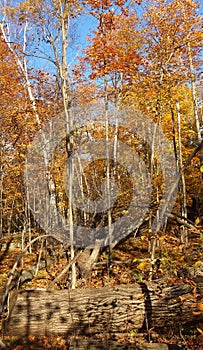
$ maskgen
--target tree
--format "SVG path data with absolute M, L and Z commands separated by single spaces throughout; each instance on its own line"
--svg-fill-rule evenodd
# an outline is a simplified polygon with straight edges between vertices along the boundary
M 36 1 L 33 3 L 32 1 L 18 2 L 15 8 L 3 7 L 4 17 L 2 28 L 5 40 L 9 48 L 13 53 L 16 59 L 18 65 L 24 76 L 27 90 L 38 128 L 42 138 L 42 143 L 44 170 L 44 174 L 47 178 L 50 197 L 45 205 L 47 218 L 47 228 L 51 224 L 55 228 L 58 216 L 57 209 L 57 201 L 55 184 L 53 178 L 50 167 L 51 156 L 49 146 L 47 143 L 47 136 L 42 127 L 42 117 L 39 113 L 39 110 L 31 81 L 30 73 L 27 64 L 27 57 L 31 56 L 39 59 L 44 59 L 55 65 L 58 87 L 59 85 L 59 94 L 61 97 L 61 103 L 65 116 L 64 128 L 66 129 L 66 144 L 67 156 L 69 157 L 72 151 L 73 145 L 73 139 L 71 134 L 71 130 L 73 125 L 72 116 L 72 103 L 71 90 L 67 60 L 67 56 L 70 19 L 80 11 L 79 2 L 77 1 L 70 2 L 66 1 Z M 69 186 L 69 198 L 68 202 L 69 208 L 69 224 L 71 247 L 71 257 L 73 258 L 74 254 L 73 241 L 73 219 L 72 196 L 72 187 L 74 168 L 72 161 L 70 161 L 68 170 L 70 179 Z M 24 35 L 19 35 L 12 41 L 10 37 L 10 24 L 14 22 L 14 26 L 24 28 L 18 32 Z M 28 193 L 29 198 L 32 198 L 32 203 L 35 199 L 35 193 Z M 48 55 L 45 51 L 41 55 L 41 48 L 48 47 Z M 73 279 L 72 284 L 75 285 L 74 266 L 73 267 Z M 32 47 L 28 41 L 28 36 L 32 39 Z M 6 26 L 7 32 L 5 30 Z
M 13 228 L 11 224 L 15 222 L 14 215 L 20 219 L 23 202 L 22 194 L 21 192 L 23 187 L 22 180 L 22 169 L 24 161 L 26 138 L 26 123 L 29 119 L 27 107 L 24 102 L 26 98 L 26 92 L 23 86 L 22 74 L 19 71 L 14 58 L 2 36 L 1 37 L 0 45 L 1 47 L 1 62 L 0 66 L 1 76 L 1 89 L 2 93 L 0 97 L 1 114 L 0 127 L 1 125 L 0 148 L 0 185 L 1 206 L 0 211 L 0 236 L 2 236 L 6 229 L 10 232 Z M 27 119 L 23 118 L 23 113 L 27 114 Z
M 93 14 L 98 20 L 98 27 L 90 41 L 90 44 L 86 51 L 85 61 L 89 64 L 91 71 L 90 78 L 98 82 L 99 88 L 103 79 L 103 96 L 107 102 L 115 103 L 130 104 L 145 113 L 163 127 L 164 131 L 167 130 L 169 137 L 173 136 L 174 152 L 177 160 L 177 129 L 176 124 L 177 112 L 175 106 L 175 95 L 176 87 L 190 83 L 188 75 L 192 68 L 188 69 L 188 43 L 192 43 L 193 53 L 198 66 L 200 54 L 199 50 L 201 46 L 200 19 L 197 11 L 199 5 L 195 2 L 178 2 L 162 0 L 158 1 L 150 1 L 145 4 L 143 16 L 139 21 L 133 12 L 129 10 L 127 3 L 122 4 L 121 12 L 117 15 L 112 9 L 113 3 L 104 3 L 90 4 Z M 154 153 L 154 147 L 152 143 L 148 156 L 150 160 L 150 170 L 154 185 L 153 204 L 154 209 L 160 205 L 162 197 L 161 170 Z M 195 116 L 197 133 L 199 128 Z M 151 217 L 155 216 L 152 209 Z M 154 130 L 155 139 L 157 131 Z M 171 120 L 169 125 L 169 116 Z

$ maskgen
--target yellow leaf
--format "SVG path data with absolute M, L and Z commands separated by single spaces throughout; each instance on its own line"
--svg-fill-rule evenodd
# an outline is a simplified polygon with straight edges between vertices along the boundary
M 192 265 L 195 267 L 197 267 L 202 264 L 202 261 L 197 261 Z
M 195 221 L 195 225 L 198 225 L 200 222 L 200 218 L 198 216 Z
M 146 261 L 142 261 L 142 263 L 141 261 L 137 267 L 137 269 L 143 270 L 146 266 L 147 264 L 148 266 L 148 262 Z
M 127 214 L 128 212 L 128 210 L 124 210 L 123 209 L 122 214 Z

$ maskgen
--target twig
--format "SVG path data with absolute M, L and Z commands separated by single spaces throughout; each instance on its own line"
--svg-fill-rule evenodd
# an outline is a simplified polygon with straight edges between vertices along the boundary
M 77 260 L 80 256 L 81 254 L 82 256 L 83 251 L 80 251 L 65 267 L 59 275 L 51 282 L 47 288 L 47 290 L 51 290 L 54 286 L 55 283 L 59 281 L 70 268 Z

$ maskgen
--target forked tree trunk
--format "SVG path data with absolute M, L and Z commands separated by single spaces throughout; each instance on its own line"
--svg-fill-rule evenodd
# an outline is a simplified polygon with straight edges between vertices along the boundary
M 65 336 L 86 336 L 103 335 L 104 338 L 114 335 L 121 334 L 130 334 L 131 331 L 155 328 L 172 327 L 178 330 L 181 324 L 196 323 L 203 320 L 203 312 L 200 311 L 202 305 L 201 301 L 203 298 L 203 281 L 197 284 L 179 279 L 176 284 L 168 283 L 165 281 L 157 281 L 128 285 L 124 285 L 94 289 L 80 289 L 65 291 L 24 290 L 11 293 L 9 298 L 8 317 L 3 321 L 5 334 L 10 335 L 27 336 L 25 335 L 48 336 L 58 335 Z

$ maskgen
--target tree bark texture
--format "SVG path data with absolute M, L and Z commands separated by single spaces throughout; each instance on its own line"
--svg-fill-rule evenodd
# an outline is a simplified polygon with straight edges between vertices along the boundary
M 107 341 L 96 340 L 82 339 L 78 338 L 80 339 L 74 339 L 70 341 L 69 350 L 76 350 L 74 349 L 81 350 L 130 350 L 176 350 L 181 349 L 181 347 L 175 344 L 171 344 L 149 343 L 143 343 L 138 344 L 127 342 L 121 342 L 106 340 Z
M 32 335 L 40 336 L 47 335 L 76 336 L 111 335 L 121 333 L 128 333 L 136 330 L 165 327 L 173 327 L 178 328 L 180 324 L 203 321 L 203 312 L 200 311 L 201 300 L 203 299 L 203 283 L 185 282 L 180 278 L 174 284 L 163 281 L 157 281 L 128 285 L 123 285 L 93 289 L 83 289 L 56 291 L 34 290 L 23 290 L 10 293 L 8 309 L 8 317 L 3 321 L 4 330 L 6 335 L 17 335 L 21 336 Z

